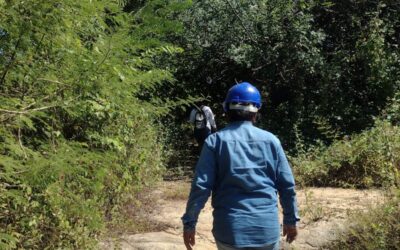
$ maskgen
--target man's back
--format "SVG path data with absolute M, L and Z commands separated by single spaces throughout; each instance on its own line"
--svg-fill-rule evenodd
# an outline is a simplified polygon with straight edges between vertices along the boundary
M 211 133 L 216 131 L 216 125 L 215 121 L 214 116 L 211 109 L 207 106 L 202 105 L 200 108 L 196 108 L 192 109 L 192 110 L 189 117 L 189 122 L 193 123 L 194 127 L 193 131 L 194 135 L 195 138 L 200 148 L 201 148 L 204 142 L 204 141 Z
M 280 160 L 287 160 L 282 158 L 283 154 L 279 140 L 272 134 L 253 126 L 251 122 L 233 122 L 221 131 L 209 137 L 206 141 L 207 146 L 214 152 L 217 167 L 215 185 L 213 189 L 212 204 L 214 208 L 214 235 L 219 241 L 238 246 L 255 246 L 276 242 L 279 238 L 279 227 L 277 201 L 278 178 L 280 173 Z
M 212 128 L 216 128 L 216 125 L 214 115 L 210 107 L 203 105 L 199 108 L 193 108 L 189 116 L 189 122 L 195 124 L 196 120 L 196 115 L 199 113 L 203 113 L 205 117 L 204 117 L 206 122 L 206 126 L 210 131 L 214 129 Z

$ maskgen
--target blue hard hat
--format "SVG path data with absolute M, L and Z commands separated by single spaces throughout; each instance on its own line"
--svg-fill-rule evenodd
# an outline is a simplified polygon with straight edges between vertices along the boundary
M 230 88 L 228 92 L 223 105 L 226 113 L 229 109 L 229 104 L 232 103 L 249 103 L 254 105 L 257 109 L 261 108 L 261 96 L 259 90 L 251 84 L 247 82 L 242 82 L 242 83 L 234 85 L 234 86 Z

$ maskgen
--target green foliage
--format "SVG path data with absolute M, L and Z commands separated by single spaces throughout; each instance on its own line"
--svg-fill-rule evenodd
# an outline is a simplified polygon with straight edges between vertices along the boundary
M 323 30 L 326 36 L 323 46 L 324 57 L 326 58 L 328 67 L 324 69 L 324 74 L 322 80 L 324 86 L 324 93 L 325 101 L 328 106 L 324 107 L 322 111 L 334 126 L 339 128 L 347 133 L 357 132 L 373 125 L 373 117 L 378 115 L 380 111 L 386 104 L 388 97 L 392 97 L 399 86 L 398 76 L 400 72 L 398 42 L 399 24 L 396 20 L 400 10 L 399 6 L 395 2 L 365 1 L 351 1 L 347 2 L 334 2 L 328 7 L 321 4 L 316 5 L 313 11 L 315 15 L 315 26 Z M 325 4 L 330 1 L 320 1 Z
M 251 81 L 262 91 L 264 102 L 259 123 L 262 127 L 267 127 L 281 137 L 285 145 L 293 145 L 294 139 L 293 126 L 301 122 L 309 124 L 316 111 L 312 106 L 311 100 L 317 101 L 318 91 L 313 80 L 318 75 L 323 64 L 323 59 L 320 53 L 321 44 L 325 35 L 312 27 L 313 18 L 309 10 L 312 4 L 278 1 L 255 1 L 247 2 L 220 0 L 222 1 L 195 1 L 193 6 L 183 17 L 186 24 L 185 44 L 188 48 L 186 58 L 182 61 L 186 67 L 181 70 L 182 80 L 190 86 L 192 90 L 209 95 L 211 100 L 217 103 L 222 102 L 229 87 L 237 81 Z M 221 106 L 217 105 L 215 110 L 219 118 L 222 113 Z
M 377 208 L 364 213 L 358 213 L 351 218 L 355 221 L 354 222 L 341 238 L 329 243 L 330 244 L 321 248 L 323 249 L 342 249 L 346 250 L 383 249 L 381 250 L 398 249 L 400 246 L 400 228 L 398 219 L 400 216 L 400 191 L 397 190 L 393 197 L 383 205 Z
M 216 0 L 218 1 L 193 1 L 193 6 L 181 16 L 185 26 L 185 32 L 180 44 L 186 49 L 178 66 L 177 77 L 184 85 L 174 91 L 177 96 L 186 91 L 199 92 L 209 97 L 212 103 L 221 103 L 229 87 L 237 81 L 251 81 L 262 91 L 264 101 L 259 124 L 278 135 L 286 148 L 294 151 L 297 139 L 296 128 L 306 144 L 311 145 L 321 140 L 329 144 L 333 139 L 320 131 L 318 122 L 324 119 L 324 124 L 332 128 L 340 135 L 356 133 L 373 126 L 373 117 L 378 115 L 400 87 L 399 77 L 400 71 L 398 41 L 400 26 L 398 19 L 400 8 L 396 2 L 366 1 L 241 1 Z M 216 112 L 219 117 L 223 112 L 220 105 L 216 106 Z
M 400 84 L 399 35 L 399 5 L 394 2 L 368 1 L 236 1 L 220 0 L 208 1 L 126 0 L 72 1 L 0 0 L 0 249 L 33 248 L 46 249 L 93 248 L 107 220 L 113 220 L 120 206 L 128 198 L 124 193 L 134 193 L 160 178 L 165 158 L 170 157 L 169 165 L 187 170 L 197 155 L 190 142 L 191 127 L 181 121 L 186 119 L 185 108 L 198 101 L 207 100 L 215 113 L 220 126 L 223 119 L 221 105 L 227 90 L 235 81 L 249 80 L 259 87 L 265 99 L 259 124 L 277 134 L 287 148 L 299 154 L 292 159 L 297 176 L 302 184 L 366 187 L 375 186 L 399 185 L 399 95 Z M 390 122 L 377 121 L 374 128 L 342 141 L 337 139 L 373 126 L 373 116 Z
M 14 1 L 0 1 L 0 218 L 0 249 L 93 249 L 107 220 L 112 220 L 127 197 L 126 193 L 137 192 L 143 185 L 149 185 L 160 178 L 163 169 L 164 149 L 162 128 L 156 121 L 163 117 L 174 107 L 189 102 L 183 98 L 163 100 L 155 94 L 161 85 L 173 84 L 172 67 L 158 63 L 160 58 L 165 62 L 182 50 L 160 39 L 173 29 L 174 22 L 168 22 L 168 29 L 159 29 L 163 19 L 149 20 L 148 6 L 159 1 L 150 1 L 133 13 L 127 14 L 122 11 L 123 1 Z
M 307 151 L 304 151 L 295 157 L 290 158 L 299 184 L 306 185 L 349 187 L 355 187 L 360 188 L 390 186 L 395 185 L 399 186 L 400 170 L 400 127 L 391 125 L 388 121 L 381 121 L 377 120 L 375 127 L 360 134 L 355 135 L 350 138 L 346 137 L 341 140 L 337 140 L 328 147 L 322 145 L 314 147 Z
M 389 121 L 393 124 L 396 125 L 400 125 L 400 92 L 398 92 L 390 101 L 388 105 L 382 113 L 381 115 L 383 119 L 385 119 Z

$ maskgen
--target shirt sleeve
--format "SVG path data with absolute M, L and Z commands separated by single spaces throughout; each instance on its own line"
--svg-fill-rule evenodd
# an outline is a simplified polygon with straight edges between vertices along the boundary
M 195 121 L 195 119 L 196 109 L 192 109 L 190 114 L 188 122 L 189 121 L 190 123 L 194 123 Z
M 205 106 L 203 109 L 206 116 L 207 120 L 210 123 L 211 127 L 216 128 L 216 125 L 214 115 L 212 112 L 212 111 L 209 107 Z
M 288 225 L 296 225 L 296 222 L 300 220 L 298 213 L 295 188 L 295 183 L 291 168 L 290 167 L 283 149 L 279 142 L 277 149 L 277 181 L 276 185 L 279 193 L 280 201 L 283 211 L 283 224 Z
M 203 209 L 211 193 L 212 189 L 214 185 L 216 172 L 216 162 L 214 153 L 207 144 L 204 144 L 201 152 L 200 157 L 196 165 L 195 176 L 192 183 L 191 190 L 187 204 L 185 213 L 181 219 L 183 223 L 184 229 L 186 231 L 195 229 L 200 211 Z

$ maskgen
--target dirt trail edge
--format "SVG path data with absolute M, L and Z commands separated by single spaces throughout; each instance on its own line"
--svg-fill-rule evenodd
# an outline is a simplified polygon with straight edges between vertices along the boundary
M 339 232 L 345 229 L 346 224 L 346 220 L 350 214 L 360 210 L 366 210 L 382 202 L 382 191 L 376 190 L 362 190 L 331 188 L 308 188 L 297 190 L 299 208 L 302 219 L 299 225 L 299 234 L 297 240 L 291 244 L 286 243 L 281 237 L 281 249 L 317 249 L 322 245 L 336 238 Z M 180 218 L 184 212 L 186 204 L 186 199 L 190 184 L 187 182 L 180 181 L 176 182 L 165 182 L 155 191 L 152 194 L 157 205 L 156 211 L 151 211 L 149 216 L 155 221 L 167 225 L 165 231 L 128 235 L 123 235 L 116 239 L 109 239 L 105 240 L 100 243 L 100 249 L 145 250 L 166 250 L 185 249 L 182 239 L 182 228 Z M 196 243 L 194 249 L 198 249 L 211 250 L 216 249 L 215 243 L 211 232 L 212 226 L 212 209 L 209 201 L 201 212 L 197 228 L 197 232 Z

